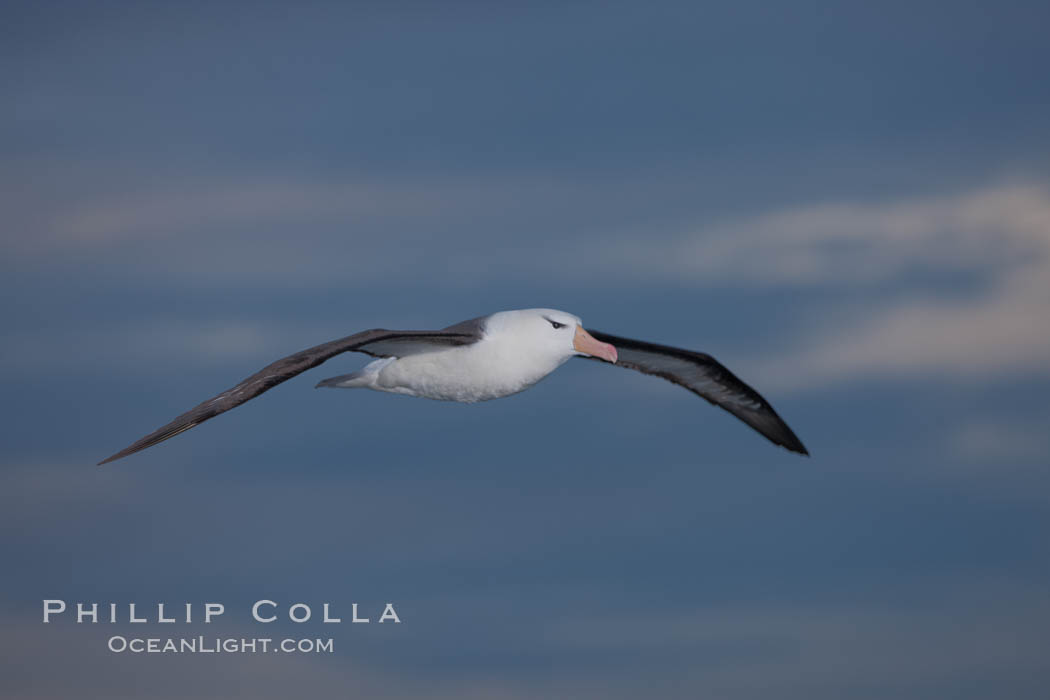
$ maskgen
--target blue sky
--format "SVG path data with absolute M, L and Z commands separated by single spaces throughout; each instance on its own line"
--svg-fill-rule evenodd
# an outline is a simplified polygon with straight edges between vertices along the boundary
M 113 697 L 344 695 L 392 698 L 663 697 L 1037 697 L 1050 679 L 1050 566 L 1047 553 L 1050 355 L 1050 49 L 1045 2 L 444 4 L 9 3 L 0 32 L 0 168 L 3 421 L 0 688 L 8 698 L 53 698 L 90 688 Z M 188 434 L 100 470 L 95 462 L 277 357 L 367 327 L 438 327 L 499 309 L 561 307 L 601 330 L 710 352 L 765 394 L 813 452 L 807 461 L 775 448 L 734 420 L 668 383 L 575 361 L 523 395 L 472 407 L 377 394 L 312 390 L 318 379 L 356 369 L 365 358 L 343 356 Z M 127 657 L 104 651 L 110 629 L 38 622 L 41 598 L 108 602 L 225 601 L 224 634 L 261 635 L 243 612 L 252 601 L 397 603 L 403 625 L 281 630 L 336 638 L 333 656 Z

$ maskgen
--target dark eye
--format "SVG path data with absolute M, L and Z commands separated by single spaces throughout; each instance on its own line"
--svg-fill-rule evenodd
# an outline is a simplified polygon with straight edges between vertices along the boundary
M 555 330 L 559 329 L 565 326 L 565 324 L 554 321 L 550 319 L 547 319 L 552 326 Z

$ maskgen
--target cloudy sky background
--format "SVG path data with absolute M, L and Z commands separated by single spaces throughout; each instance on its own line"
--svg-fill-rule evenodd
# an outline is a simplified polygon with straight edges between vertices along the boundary
M 484 3 L 235 4 L 8 3 L 0 27 L 0 158 L 2 373 L 0 688 L 6 698 L 54 698 L 93 688 L 109 697 L 343 696 L 464 698 L 589 697 L 1040 697 L 1050 679 L 1049 432 L 1050 334 L 1050 49 L 1045 2 L 535 3 L 528 8 Z M 500 402 L 463 406 L 312 388 L 318 379 L 356 369 L 363 358 L 343 356 L 180 438 L 102 469 L 94 463 L 277 357 L 367 327 L 438 327 L 503 308 L 562 307 L 599 330 L 709 351 L 765 393 L 813 452 L 809 461 L 787 454 L 676 386 L 576 361 L 527 393 Z M 336 637 L 332 656 L 133 657 L 104 651 L 111 627 L 39 623 L 41 598 L 105 602 L 226 602 L 229 613 L 211 634 Z M 286 603 L 397 604 L 401 626 L 251 625 L 246 607 L 263 596 Z M 149 634 L 204 634 L 202 626 L 149 627 Z

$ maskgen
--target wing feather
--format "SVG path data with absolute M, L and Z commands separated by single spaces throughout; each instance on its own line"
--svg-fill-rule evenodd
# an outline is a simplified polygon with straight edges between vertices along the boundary
M 666 379 L 689 390 L 737 417 L 774 443 L 794 452 L 805 455 L 809 454 L 802 442 L 761 395 L 711 356 L 707 354 L 620 337 L 588 329 L 588 333 L 598 340 L 613 345 L 619 354 L 616 365 Z M 600 358 L 588 358 L 604 362 Z
M 125 457 L 182 433 L 263 393 L 273 387 L 344 352 L 359 351 L 377 357 L 397 356 L 435 350 L 445 346 L 465 345 L 476 341 L 478 336 L 473 333 L 455 330 L 433 331 L 394 331 L 383 329 L 373 329 L 318 345 L 277 360 L 229 389 L 176 417 L 170 422 L 99 463 L 101 465 Z

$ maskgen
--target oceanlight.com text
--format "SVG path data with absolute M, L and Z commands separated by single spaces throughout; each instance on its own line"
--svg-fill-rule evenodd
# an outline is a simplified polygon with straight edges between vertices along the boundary
M 107 646 L 110 651 L 116 653 L 279 653 L 334 653 L 334 640 L 330 638 L 289 638 L 277 640 L 270 638 L 228 638 L 199 636 L 193 637 L 141 638 L 116 635 L 109 638 Z

